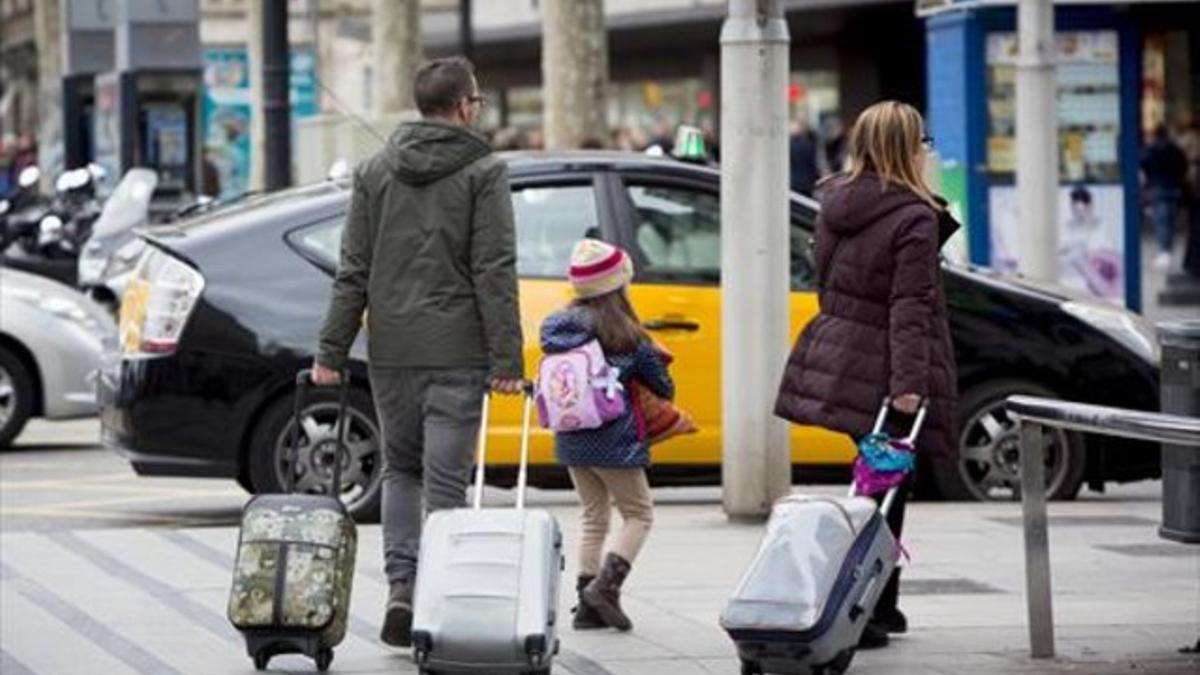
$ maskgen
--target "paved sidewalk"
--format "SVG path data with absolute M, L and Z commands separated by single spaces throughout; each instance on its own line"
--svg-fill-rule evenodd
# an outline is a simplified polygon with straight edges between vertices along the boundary
M 1145 483 L 1104 496 L 1052 506 L 1051 537 L 1060 659 L 1036 663 L 1026 657 L 1019 506 L 1012 504 L 912 504 L 906 545 L 914 556 L 901 599 L 913 628 L 884 651 L 860 653 L 850 672 L 859 674 L 1040 673 L 1200 673 L 1200 658 L 1177 653 L 1200 635 L 1200 550 L 1158 540 L 1156 483 Z M 223 616 L 237 531 L 222 527 L 10 531 L 0 536 L 0 671 L 5 675 L 87 673 L 162 675 L 254 672 L 240 641 Z M 720 510 L 714 490 L 661 490 L 655 530 L 631 578 L 625 601 L 638 626 L 632 634 L 566 632 L 555 672 L 577 675 L 661 675 L 739 672 L 732 646 L 717 625 L 717 614 L 755 551 L 762 527 L 727 523 Z M 407 652 L 388 650 L 375 640 L 386 589 L 380 571 L 379 527 L 364 526 L 361 539 L 350 636 L 337 651 L 333 671 L 355 673 L 414 672 Z M 536 493 L 533 501 L 553 511 L 563 524 L 570 547 L 575 540 L 575 513 L 569 493 Z M 273 671 L 312 672 L 311 663 L 296 656 L 273 660 Z

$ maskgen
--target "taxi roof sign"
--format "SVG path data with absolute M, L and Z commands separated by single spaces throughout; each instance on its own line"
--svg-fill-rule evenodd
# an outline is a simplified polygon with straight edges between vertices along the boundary
M 707 151 L 702 130 L 696 126 L 688 125 L 680 125 L 677 130 L 673 149 L 671 154 L 677 159 L 688 161 L 707 161 Z

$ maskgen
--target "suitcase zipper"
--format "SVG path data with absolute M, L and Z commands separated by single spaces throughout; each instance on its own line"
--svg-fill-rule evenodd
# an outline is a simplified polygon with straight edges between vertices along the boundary
M 277 560 L 274 595 L 273 600 L 273 608 L 274 624 L 277 626 L 282 626 L 283 618 L 283 605 L 284 595 L 286 591 L 286 581 L 289 543 L 283 542 L 279 542 L 279 554 Z

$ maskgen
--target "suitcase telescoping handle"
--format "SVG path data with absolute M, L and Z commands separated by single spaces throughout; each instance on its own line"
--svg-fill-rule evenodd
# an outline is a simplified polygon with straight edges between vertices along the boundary
M 290 493 L 294 490 L 295 474 L 295 465 L 299 458 L 299 441 L 301 433 L 301 415 L 303 406 L 307 401 L 310 388 L 316 386 L 313 382 L 311 369 L 303 369 L 296 374 L 296 392 L 294 400 L 294 418 L 289 459 L 285 478 L 284 493 Z M 348 396 L 350 382 L 350 369 L 344 369 L 341 374 L 339 388 L 337 417 L 335 422 L 336 428 L 337 450 L 334 460 L 331 495 L 340 499 L 341 491 L 342 452 L 347 450 L 346 440 Z
M 531 429 L 531 415 L 534 398 L 533 383 L 525 382 L 522 389 L 523 401 L 522 425 L 517 485 L 516 507 L 519 511 L 524 509 L 527 484 L 528 458 Z M 483 397 L 476 455 L 475 488 L 472 507 L 476 510 L 482 509 L 486 456 L 488 426 L 492 394 L 490 388 L 485 390 Z
M 928 410 L 928 398 L 923 398 L 917 412 L 909 434 L 902 441 L 910 446 L 914 445 L 924 423 Z M 871 432 L 873 434 L 882 432 L 892 403 L 891 396 L 884 398 Z M 889 489 L 884 498 L 880 508 L 881 513 L 885 515 L 889 512 L 900 486 L 896 486 Z M 856 495 L 856 486 L 852 480 L 849 493 L 852 497 Z

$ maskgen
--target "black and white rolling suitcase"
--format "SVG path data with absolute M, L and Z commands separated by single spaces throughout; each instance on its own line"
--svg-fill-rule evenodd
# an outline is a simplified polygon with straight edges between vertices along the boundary
M 898 560 L 900 548 L 885 520 L 898 488 L 890 489 L 879 507 L 872 498 L 855 495 L 854 486 L 846 498 L 794 494 L 783 498 L 774 504 L 766 532 L 755 558 L 721 616 L 721 624 L 736 644 L 744 675 L 771 673 L 802 675 L 838 675 L 848 669 L 861 635 Z M 912 442 L 918 435 L 928 409 L 923 404 L 905 441 Z M 886 400 L 877 418 L 874 433 L 882 430 L 891 400 Z
M 439 511 L 430 515 L 423 528 L 416 581 L 412 635 L 415 660 L 422 673 L 515 673 L 549 675 L 553 658 L 558 651 L 558 600 L 561 574 L 564 566 L 561 534 L 556 520 L 548 512 L 525 508 L 532 396 L 525 392 L 516 508 L 482 508 L 490 395 L 484 398 L 479 438 L 473 508 Z

